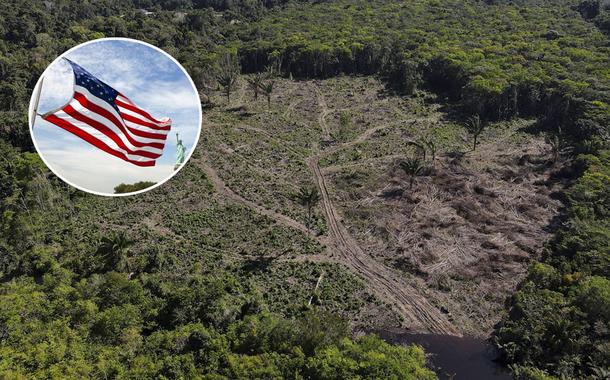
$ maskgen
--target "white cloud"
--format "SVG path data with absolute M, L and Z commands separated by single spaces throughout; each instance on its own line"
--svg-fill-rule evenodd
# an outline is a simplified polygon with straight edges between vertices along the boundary
M 173 174 L 173 164 L 158 164 L 153 167 L 141 168 L 109 155 L 100 150 L 83 147 L 68 150 L 45 149 L 43 157 L 53 171 L 59 174 L 66 181 L 85 189 L 108 194 L 114 193 L 114 187 L 121 183 L 132 183 L 143 181 L 161 182 Z
M 176 87 L 171 83 L 158 84 L 159 91 L 149 94 L 148 99 L 148 103 L 152 107 L 156 109 L 170 108 L 179 111 L 192 109 L 200 106 L 198 99 L 193 96 L 192 90 L 186 88 L 172 89 L 172 87 Z
M 67 103 L 71 98 L 73 91 L 73 76 L 71 68 L 64 60 L 61 60 L 49 68 L 49 69 L 45 74 L 40 97 L 39 111 L 46 112 L 60 107 Z

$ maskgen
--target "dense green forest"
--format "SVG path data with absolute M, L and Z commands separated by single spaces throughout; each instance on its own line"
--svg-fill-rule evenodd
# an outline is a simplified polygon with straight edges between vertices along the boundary
M 540 262 L 532 265 L 528 277 L 514 297 L 510 312 L 496 332 L 496 340 L 510 362 L 535 366 L 555 374 L 582 377 L 586 373 L 600 379 L 607 377 L 610 357 L 609 323 L 610 319 L 610 201 L 608 197 L 610 186 L 610 156 L 607 150 L 597 155 L 582 155 L 572 164 L 580 176 L 567 192 L 568 203 L 567 218 Z M 527 374 L 541 374 L 540 369 L 522 368 L 518 371 Z
M 562 198 L 566 206 L 558 231 L 507 306 L 506 314 L 493 336 L 506 362 L 523 378 L 608 378 L 610 365 L 610 159 L 607 148 L 610 120 L 610 4 L 600 0 L 483 1 L 465 0 L 364 1 L 360 0 L 317 1 L 193 0 L 57 1 L 6 1 L 0 7 L 0 191 L 0 378 L 156 377 L 167 378 L 433 378 L 420 348 L 391 346 L 370 335 L 354 340 L 335 310 L 295 306 L 280 313 L 270 312 L 268 302 L 253 285 L 208 261 L 190 271 L 180 270 L 180 255 L 194 254 L 191 246 L 178 246 L 103 228 L 103 223 L 89 223 L 85 218 L 98 212 L 110 214 L 113 205 L 71 188 L 52 175 L 36 155 L 27 128 L 27 107 L 32 88 L 47 65 L 57 56 L 78 43 L 101 37 L 122 36 L 140 39 L 162 47 L 185 66 L 202 92 L 217 88 L 216 74 L 226 53 L 236 56 L 244 73 L 259 72 L 272 65 L 288 78 L 323 78 L 339 75 L 376 75 L 386 83 L 388 90 L 408 97 L 420 88 L 439 94 L 457 121 L 476 116 L 487 122 L 521 117 L 537 119 L 533 129 L 546 133 L 564 166 L 555 174 L 570 184 Z M 271 233 L 255 237 L 258 249 L 303 238 Z M 209 215 L 243 215 L 242 211 L 215 205 Z M 196 174 L 187 168 L 176 177 L 188 181 Z M 223 235 L 213 242 L 220 249 L 240 249 L 223 243 Z M 168 195 L 156 193 L 145 199 L 153 201 Z M 117 205 L 130 207 L 128 198 Z M 198 223 L 195 215 L 184 222 Z M 337 283 L 351 283 L 337 277 Z
M 118 185 L 114 188 L 114 192 L 117 194 L 124 193 L 130 193 L 148 188 L 154 185 L 155 185 L 155 183 L 150 181 L 142 181 L 132 184 L 128 184 L 122 183 Z

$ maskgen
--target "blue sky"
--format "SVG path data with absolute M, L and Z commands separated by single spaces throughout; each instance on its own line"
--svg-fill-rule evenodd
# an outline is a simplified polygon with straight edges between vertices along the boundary
M 190 82 L 181 69 L 168 57 L 156 49 L 136 42 L 121 40 L 101 40 L 77 48 L 64 55 L 84 68 L 92 74 L 111 86 L 156 117 L 171 117 L 172 128 L 162 155 L 158 160 L 155 167 L 144 168 L 125 162 L 98 149 L 63 129 L 36 117 L 33 133 L 40 154 L 55 173 L 76 186 L 99 193 L 112 194 L 114 186 L 120 183 L 133 183 L 139 181 L 160 182 L 173 174 L 176 150 L 176 131 L 187 147 L 187 158 L 194 148 L 199 130 L 200 110 L 199 99 Z M 69 63 L 62 59 L 55 62 L 46 70 L 38 110 L 40 114 L 60 108 L 71 99 L 74 79 Z

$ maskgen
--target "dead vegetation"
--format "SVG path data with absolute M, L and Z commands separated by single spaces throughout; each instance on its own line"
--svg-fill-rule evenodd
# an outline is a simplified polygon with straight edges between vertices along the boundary
M 370 168 L 363 167 L 362 182 L 349 185 L 359 187 L 358 193 L 345 189 L 345 175 L 354 177 L 354 166 L 345 172 L 335 170 L 333 175 L 341 208 L 363 246 L 389 265 L 425 279 L 433 297 L 465 327 L 465 332 L 484 335 L 498 319 L 503 302 L 524 275 L 527 263 L 536 252 L 540 252 L 549 236 L 548 227 L 561 204 L 550 196 L 559 185 L 550 180 L 551 168 L 547 165 L 545 147 L 541 140 L 533 138 L 526 143 L 501 139 L 481 144 L 476 152 L 471 152 L 459 159 L 447 154 L 441 156 L 439 164 L 425 175 L 420 176 L 414 186 L 408 185 L 413 178 L 400 169 L 396 161 L 387 163 L 384 170 L 369 172 Z

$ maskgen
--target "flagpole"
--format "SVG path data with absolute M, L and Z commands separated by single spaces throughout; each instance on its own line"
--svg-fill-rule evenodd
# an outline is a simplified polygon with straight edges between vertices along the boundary
M 36 122 L 36 117 L 38 114 L 38 109 L 41 92 L 44 80 L 44 76 L 42 77 L 41 78 L 40 82 L 38 85 L 35 89 L 35 101 L 31 116 L 32 124 L 32 129 L 34 128 L 35 120 Z

